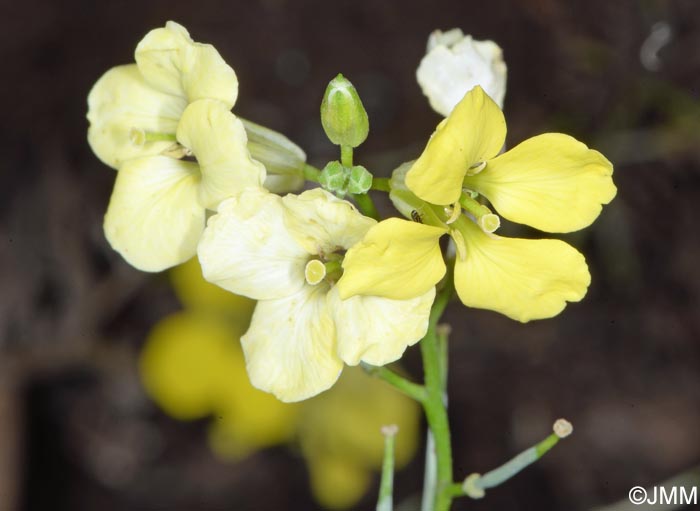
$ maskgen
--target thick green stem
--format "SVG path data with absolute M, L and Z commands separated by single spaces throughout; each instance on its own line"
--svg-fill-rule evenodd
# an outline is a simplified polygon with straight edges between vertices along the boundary
M 446 354 L 441 342 L 445 336 L 437 331 L 437 324 L 449 301 L 453 290 L 452 276 L 447 274 L 444 287 L 438 295 L 433 305 L 430 316 L 428 332 L 420 344 L 423 361 L 427 398 L 423 403 L 424 409 L 430 430 L 433 436 L 436 462 L 436 473 L 435 488 L 425 489 L 435 495 L 432 511 L 448 511 L 453 498 L 451 487 L 453 483 L 451 442 L 445 396 L 446 370 Z
M 304 165 L 303 173 L 305 180 L 306 180 L 318 183 L 320 179 L 321 170 L 309 164 Z
M 345 167 L 349 169 L 353 166 L 353 148 L 350 146 L 341 145 L 341 164 Z
M 386 192 L 391 192 L 390 182 L 389 178 L 373 177 L 372 185 L 371 189 L 374 190 Z

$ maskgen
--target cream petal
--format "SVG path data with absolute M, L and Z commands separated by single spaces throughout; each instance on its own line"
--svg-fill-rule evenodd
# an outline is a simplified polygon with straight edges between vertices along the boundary
M 135 59 L 140 71 L 148 83 L 161 91 L 180 96 L 190 101 L 206 98 L 222 101 L 228 109 L 232 108 L 236 100 L 238 91 L 238 82 L 234 70 L 227 65 L 216 49 L 212 45 L 193 42 L 185 28 L 170 20 L 165 27 L 152 30 L 137 45 Z
M 491 202 L 499 214 L 512 221 L 526 224 L 546 232 L 571 232 L 588 226 L 599 216 L 603 205 L 608 203 L 616 196 L 616 188 L 612 180 L 613 166 L 603 155 L 570 136 L 558 133 L 547 133 L 529 139 L 489 162 L 482 172 L 464 179 L 465 186 L 481 193 Z
M 235 117 L 224 104 L 219 101 L 206 99 L 193 102 L 185 109 L 177 129 L 177 138 L 180 143 L 191 150 L 196 157 L 203 177 L 199 192 L 200 202 L 208 209 L 214 209 L 221 201 L 238 193 L 246 187 L 261 187 L 265 179 L 265 169 L 262 164 L 252 159 L 246 146 L 247 136 L 242 122 Z
M 197 189 L 200 178 L 196 165 L 163 156 L 151 156 L 127 161 L 119 171 L 104 222 L 105 234 L 112 247 L 118 252 L 133 266 L 143 271 L 160 271 L 184 262 L 195 254 L 197 243 L 204 227 L 205 212 L 197 200 Z
M 369 295 L 401 300 L 411 299 L 426 293 L 444 276 L 446 269 L 439 246 L 439 238 L 447 231 L 440 228 L 395 218 L 391 218 L 381 222 L 370 229 L 362 240 L 347 251 L 343 263 L 344 273 L 337 285 L 340 297 L 346 299 L 356 295 Z
M 416 72 L 417 80 L 434 110 L 446 117 L 469 90 L 478 84 L 502 109 L 506 86 L 507 70 L 500 47 L 492 41 L 478 41 L 467 35 L 463 35 L 460 29 L 443 33 L 437 31 L 430 35 L 428 52 L 422 60 Z
M 135 64 L 114 67 L 107 72 L 95 83 L 88 96 L 88 109 L 87 118 L 90 124 L 88 131 L 88 141 L 92 149 L 101 161 L 115 169 L 121 166 L 124 161 L 138 157 L 159 154 L 173 145 L 178 121 L 187 104 L 183 98 L 161 92 L 149 86 L 143 79 Z M 135 144 L 130 137 L 132 129 L 153 133 L 172 135 L 173 141 L 157 141 Z
M 421 156 L 415 162 L 406 175 L 406 186 L 420 198 L 433 204 L 446 205 L 456 203 L 462 192 L 462 182 L 469 168 L 473 165 L 494 157 L 501 149 L 505 141 L 506 125 L 502 112 L 494 102 L 480 87 L 476 86 L 458 103 L 447 118 L 441 123 L 433 134 Z
M 297 293 L 289 297 L 277 300 L 266 300 L 258 303 L 249 330 L 241 340 L 246 359 L 248 372 L 253 386 L 272 393 L 281 400 L 287 402 L 299 401 L 313 396 L 331 387 L 339 377 L 343 364 L 337 354 L 337 346 L 334 326 L 326 304 L 327 285 L 322 284 L 317 286 L 305 286 Z
M 312 189 L 299 195 L 287 195 L 282 200 L 285 207 L 285 222 L 290 232 L 301 245 L 311 254 L 328 254 L 340 249 L 348 249 L 360 240 L 377 221 L 361 215 L 350 202 L 339 199 L 321 188 Z
M 198 254 L 205 279 L 231 292 L 258 300 L 282 298 L 295 294 L 305 285 L 304 270 L 309 255 L 288 232 L 284 224 L 281 198 L 263 190 L 249 189 L 238 196 L 222 203 L 217 214 L 209 219 L 198 247 Z
M 586 293 L 591 278 L 583 255 L 561 240 L 543 239 L 534 240 L 500 237 L 486 234 L 469 219 L 461 218 L 458 225 L 466 244 L 466 252 L 463 257 L 456 257 L 454 281 L 457 293 L 464 304 L 471 307 L 494 310 L 521 322 L 552 317 L 560 313 L 568 303 L 581 300 Z
M 336 326 L 339 356 L 347 365 L 356 365 L 361 361 L 374 365 L 384 365 L 399 359 L 407 348 L 422 339 L 427 331 L 430 311 L 435 295 L 435 287 L 419 297 L 407 300 L 395 300 L 372 296 L 355 296 L 345 300 L 341 299 L 336 285 L 328 294 L 328 302 Z

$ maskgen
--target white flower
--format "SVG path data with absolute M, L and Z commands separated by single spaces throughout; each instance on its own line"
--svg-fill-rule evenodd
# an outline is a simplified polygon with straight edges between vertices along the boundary
M 321 188 L 282 198 L 262 190 L 248 189 L 237 197 L 224 201 L 208 223 L 199 245 L 198 252 L 205 278 L 229 291 L 258 300 L 250 328 L 241 340 L 247 363 L 247 370 L 254 386 L 274 394 L 283 401 L 298 401 L 315 395 L 332 386 L 341 373 L 344 364 L 357 365 L 361 360 L 377 366 L 398 360 L 408 346 L 422 339 L 427 329 L 429 313 L 435 294 L 434 288 L 417 298 L 398 300 L 360 295 L 342 301 L 335 283 L 340 275 L 340 262 L 343 252 L 359 241 L 376 222 L 360 214 L 350 203 L 338 199 Z
M 453 29 L 443 33 L 438 30 L 432 33 L 429 38 L 427 52 L 416 71 L 417 79 L 424 93 L 428 98 L 432 108 L 446 118 L 458 102 L 476 85 L 480 85 L 489 96 L 502 108 L 506 88 L 507 68 L 503 58 L 501 49 L 494 41 L 478 41 L 463 33 L 460 29 Z

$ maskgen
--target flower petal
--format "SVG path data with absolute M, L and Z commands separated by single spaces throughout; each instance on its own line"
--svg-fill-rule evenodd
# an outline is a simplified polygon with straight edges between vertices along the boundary
M 250 328 L 241 340 L 246 359 L 248 372 L 253 386 L 272 393 L 285 402 L 299 401 L 313 396 L 331 387 L 339 377 L 343 364 L 337 354 L 335 329 L 326 304 L 327 285 L 321 284 L 317 286 L 305 286 L 296 294 L 284 299 L 260 301 L 256 307 Z
M 590 275 L 583 255 L 569 245 L 560 240 L 544 239 L 535 240 L 506 238 L 486 234 L 470 220 L 464 217 L 458 222 L 466 244 L 465 258 L 457 257 L 455 265 L 455 286 L 461 301 L 468 306 L 496 311 L 521 322 L 552 317 L 560 313 L 568 303 L 582 300 L 590 283 Z
M 223 102 L 228 110 L 232 108 L 236 100 L 238 91 L 238 82 L 234 70 L 227 65 L 216 49 L 212 45 L 193 42 L 186 28 L 169 20 L 165 27 L 152 30 L 138 43 L 135 53 L 135 60 L 146 81 L 152 86 L 164 92 L 185 98 L 190 102 L 205 98 L 216 99 Z
M 200 100 L 192 103 L 185 109 L 177 129 L 177 139 L 183 145 L 192 150 L 198 161 L 202 175 L 202 181 L 199 192 L 200 202 L 208 209 L 215 209 L 221 201 L 238 193 L 246 187 L 261 187 L 265 179 L 265 169 L 262 164 L 252 159 L 246 146 L 247 136 L 242 122 L 235 117 L 222 102 L 214 100 Z
M 198 202 L 197 193 L 200 176 L 195 164 L 161 156 L 151 156 L 126 161 L 119 171 L 104 222 L 105 234 L 112 247 L 117 251 L 133 266 L 143 271 L 160 271 L 184 262 L 195 254 L 198 240 L 204 228 L 205 212 Z
M 501 149 L 505 141 L 506 125 L 502 112 L 494 102 L 480 87 L 476 86 L 457 104 L 450 114 L 436 129 L 423 152 L 406 175 L 406 185 L 420 198 L 430 203 L 442 205 L 454 204 L 462 193 L 462 182 L 468 169 L 473 165 L 494 157 Z
M 162 141 L 146 142 L 141 145 L 135 144 L 130 137 L 132 129 L 161 134 L 175 134 L 178 121 L 186 105 L 186 101 L 182 98 L 161 92 L 149 86 L 140 74 L 135 64 L 114 67 L 107 72 L 95 83 L 88 96 L 88 109 L 87 118 L 90 124 L 88 132 L 88 141 L 92 149 L 101 161 L 116 169 L 126 160 L 144 156 L 159 154 L 173 145 L 175 141 Z
M 220 205 L 218 213 L 210 218 L 199 243 L 198 254 L 205 279 L 231 292 L 258 300 L 263 300 L 287 297 L 296 293 L 305 285 L 304 269 L 309 255 L 288 232 L 284 222 L 281 198 L 263 190 L 248 189 L 235 198 L 225 201 Z
M 407 348 L 422 339 L 427 330 L 430 311 L 435 295 L 434 286 L 422 296 L 407 300 L 394 300 L 373 296 L 354 296 L 346 300 L 341 299 L 336 285 L 328 294 L 329 306 L 336 325 L 339 357 L 348 365 L 356 365 L 361 361 L 374 365 L 384 365 L 399 359 Z
M 311 254 L 328 254 L 340 249 L 347 249 L 359 242 L 376 221 L 359 213 L 352 204 L 344 200 L 339 199 L 321 188 L 312 189 L 299 195 L 286 195 L 282 200 L 286 210 L 285 221 L 290 233 Z
M 379 223 L 370 229 L 362 240 L 347 251 L 343 264 L 344 273 L 337 285 L 340 297 L 344 300 L 356 295 L 369 295 L 401 300 L 411 299 L 425 294 L 444 276 L 446 269 L 439 246 L 439 239 L 446 231 L 440 228 L 395 218 L 390 218 Z
M 600 152 L 589 149 L 586 145 L 567 135 L 556 133 L 548 133 L 528 139 L 512 149 L 490 161 L 481 172 L 464 180 L 465 186 L 481 193 L 491 202 L 499 214 L 512 221 L 526 224 L 546 232 L 569 232 L 581 229 L 591 224 L 601 212 L 602 205 L 610 202 L 616 196 L 616 188 L 612 180 L 613 166 Z

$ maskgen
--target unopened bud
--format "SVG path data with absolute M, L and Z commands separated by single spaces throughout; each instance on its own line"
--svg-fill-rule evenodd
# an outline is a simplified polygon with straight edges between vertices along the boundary
M 341 163 L 337 161 L 333 161 L 328 163 L 321 172 L 319 180 L 322 187 L 327 190 L 344 196 L 347 190 L 347 175 L 346 170 Z
M 364 166 L 354 166 L 350 169 L 347 188 L 347 192 L 354 194 L 361 194 L 366 193 L 372 187 L 373 176 Z
M 369 131 L 369 124 L 368 117 L 358 93 L 350 81 L 340 74 L 330 82 L 325 92 L 321 107 L 321 121 L 325 132 L 330 141 L 337 145 L 352 147 L 357 147 L 366 139 Z

